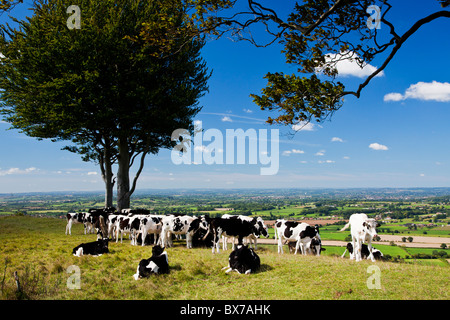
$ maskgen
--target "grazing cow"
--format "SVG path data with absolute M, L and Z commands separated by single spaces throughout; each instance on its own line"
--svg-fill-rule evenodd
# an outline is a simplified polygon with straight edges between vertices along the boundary
M 73 249 L 72 253 L 75 256 L 81 257 L 83 255 L 101 256 L 102 254 L 107 253 L 109 252 L 108 247 L 108 241 L 110 241 L 106 238 L 107 239 L 100 239 L 94 242 L 84 243 L 81 244 Z
M 105 207 L 107 208 L 95 209 L 89 209 L 88 214 L 87 214 L 85 219 L 87 224 L 92 228 L 93 227 L 99 235 L 99 229 L 106 238 L 108 235 L 108 230 L 109 232 L 108 223 L 109 219 L 108 218 L 110 214 L 114 214 L 117 208 L 113 207 Z
M 208 233 L 203 237 L 206 238 L 210 233 L 214 234 L 212 252 L 214 253 L 216 249 L 219 254 L 219 244 L 221 236 L 223 235 L 227 237 L 234 237 L 238 238 L 238 244 L 242 245 L 243 239 L 252 235 L 253 234 L 258 233 L 257 227 L 250 222 L 239 219 L 234 219 L 212 218 L 206 217 L 206 219 L 209 224 L 209 229 Z
M 229 265 L 221 270 L 227 269 L 226 272 L 227 273 L 234 271 L 238 272 L 240 274 L 244 273 L 249 274 L 256 271 L 260 268 L 260 259 L 253 249 L 243 245 L 238 244 L 236 249 L 231 252 L 229 258 Z
M 192 239 L 192 244 L 193 248 L 199 248 L 197 247 L 207 248 L 211 248 L 213 244 L 213 236 L 211 232 L 207 236 L 208 231 L 208 228 L 204 229 L 205 228 L 199 228 L 198 230 L 194 232 Z
M 66 217 L 67 219 L 66 231 L 65 234 L 69 233 L 70 236 L 71 234 L 71 229 L 73 224 L 76 223 L 83 223 L 85 228 L 84 229 L 86 235 L 86 228 L 85 219 L 85 215 L 88 214 L 84 212 L 80 212 L 78 213 L 67 213 Z
M 255 250 L 257 250 L 257 240 L 261 235 L 267 238 L 269 237 L 268 229 L 261 217 L 250 217 L 242 215 L 235 215 L 225 214 L 221 216 L 224 219 L 239 219 L 250 222 L 251 224 L 255 226 L 256 232 L 252 234 L 245 238 L 249 243 L 251 248 L 253 241 Z M 222 235 L 223 245 L 223 250 L 227 250 L 227 237 Z M 236 249 L 235 248 L 234 238 L 232 244 L 232 250 Z
M 165 216 L 162 220 L 162 227 L 160 239 L 159 243 L 164 246 L 173 246 L 172 238 L 172 234 L 179 235 L 186 235 L 186 247 L 191 250 L 192 246 L 192 239 L 195 232 L 200 228 L 206 229 L 207 225 L 204 218 L 187 216 L 188 215 L 180 216 L 168 215 L 170 216 Z
M 321 240 L 319 232 L 319 228 L 317 225 L 313 227 L 306 223 L 301 223 L 293 221 L 287 221 L 283 219 L 276 220 L 275 226 L 278 239 L 278 253 L 283 253 L 283 238 L 289 242 L 296 242 L 295 250 L 294 254 L 296 254 L 299 248 L 300 248 L 302 254 L 312 253 L 318 256 L 323 249 L 321 244 Z
M 165 252 L 163 248 L 157 245 L 152 248 L 152 254 L 151 258 L 147 259 L 142 259 L 139 264 L 136 272 L 133 276 L 135 280 L 142 278 L 148 277 L 153 274 L 169 274 L 169 269 L 167 252 Z
M 372 239 L 377 236 L 376 228 L 377 224 L 375 219 L 369 219 L 366 214 L 351 214 L 349 221 L 341 230 L 342 231 L 346 230 L 350 226 L 351 228 L 352 244 L 354 251 L 356 261 L 360 261 L 362 258 L 361 249 L 362 251 L 362 245 L 365 241 L 368 243 L 369 257 L 372 261 L 375 261 L 372 251 Z
M 312 255 L 317 255 L 317 251 L 316 248 L 317 248 L 319 244 L 318 240 L 312 238 L 310 248 L 310 253 L 314 254 Z M 295 253 L 297 244 L 297 242 L 292 242 L 286 241 L 285 244 L 287 244 L 289 249 L 289 253 Z M 325 248 L 320 245 L 320 252 L 325 251 L 326 251 L 326 248 Z
M 116 220 L 115 223 L 115 233 L 116 243 L 118 242 L 119 234 L 120 232 L 121 243 L 123 243 L 123 234 L 127 232 L 130 236 L 132 245 L 137 245 L 136 241 L 140 226 L 140 221 L 139 216 L 134 216 L 130 217 L 128 216 L 119 215 Z
M 161 234 L 162 226 L 162 222 L 163 216 L 151 215 L 146 215 L 140 218 L 140 225 L 139 229 L 142 236 L 142 246 L 146 245 L 145 244 L 145 240 L 148 234 L 153 234 L 154 236 L 154 243 L 156 246 L 157 242 L 157 237 Z
M 355 259 L 355 256 L 352 243 L 348 243 L 344 252 L 341 257 L 344 258 L 346 252 L 348 251 L 350 256 L 350 259 L 353 260 Z M 369 249 L 367 245 L 363 243 L 362 245 L 361 254 L 362 259 L 368 259 L 370 254 Z M 376 261 L 377 260 L 381 260 L 383 259 L 383 255 L 381 251 L 377 249 L 373 248 L 372 249 L 372 254 Z

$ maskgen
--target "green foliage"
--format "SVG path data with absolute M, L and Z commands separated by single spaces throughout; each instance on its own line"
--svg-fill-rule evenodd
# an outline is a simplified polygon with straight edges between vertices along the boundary
M 156 26 L 162 18 L 170 20 L 172 25 L 182 28 L 185 22 L 183 9 L 167 7 L 162 13 L 157 2 L 148 0 L 144 1 L 48 0 L 37 0 L 33 6 L 34 16 L 19 22 L 18 30 L 6 25 L 0 27 L 0 51 L 3 55 L 0 66 L 0 112 L 6 116 L 5 120 L 27 135 L 39 139 L 68 140 L 73 143 L 64 149 L 82 155 L 83 160 L 99 162 L 105 182 L 112 183 L 112 175 L 106 172 L 120 157 L 125 163 L 118 164 L 127 172 L 137 155 L 142 155 L 141 172 L 145 155 L 158 153 L 159 149 L 172 147 L 171 135 L 174 129 L 183 128 L 193 131 L 192 119 L 201 109 L 197 101 L 208 90 L 207 81 L 210 75 L 199 53 L 205 42 L 199 37 L 179 33 L 170 40 L 170 49 L 164 49 L 164 55 L 160 54 L 161 49 L 158 43 L 151 45 L 135 40 L 141 34 L 143 26 Z M 70 5 L 79 5 L 81 12 L 81 29 L 70 30 L 67 26 L 68 15 L 66 11 Z
M 387 0 L 355 0 L 351 1 L 341 0 L 306 0 L 294 3 L 287 14 L 271 7 L 270 3 L 263 4 L 259 1 L 249 1 L 244 9 L 235 1 L 194 1 L 197 10 L 193 16 L 203 31 L 219 37 L 228 32 L 236 39 L 248 41 L 258 47 L 264 47 L 276 42 L 282 45 L 286 63 L 295 67 L 298 73 L 309 74 L 301 78 L 297 74 L 287 75 L 279 72 L 266 74 L 267 86 L 262 90 L 261 95 L 252 94 L 255 103 L 264 110 L 277 111 L 277 118 L 268 117 L 267 122 L 291 125 L 313 120 L 322 122 L 342 106 L 344 96 L 351 95 L 359 98 L 362 91 L 376 75 L 383 71 L 404 43 L 422 26 L 441 17 L 450 18 L 450 12 L 442 10 L 437 0 L 435 12 L 416 22 L 403 34 L 398 34 L 398 26 L 389 17 L 389 11 L 393 6 L 402 4 Z M 361 68 L 378 56 L 384 60 L 379 68 L 375 70 L 354 90 L 345 90 L 344 85 L 334 80 L 338 74 L 337 63 L 346 60 L 358 64 Z M 263 42 L 254 38 L 252 30 L 262 26 L 267 34 Z M 379 21 L 374 21 L 369 7 L 375 5 L 380 9 L 380 15 L 376 17 Z M 381 24 L 384 28 L 378 29 L 368 27 L 368 22 Z

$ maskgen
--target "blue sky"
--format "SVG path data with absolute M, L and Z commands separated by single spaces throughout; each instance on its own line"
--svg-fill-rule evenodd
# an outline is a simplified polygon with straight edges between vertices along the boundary
M 406 42 L 381 76 L 376 78 L 364 89 L 361 98 L 346 97 L 344 105 L 330 120 L 318 125 L 309 125 L 293 135 L 292 127 L 270 126 L 264 123 L 270 113 L 261 111 L 252 101 L 249 93 L 259 93 L 266 83 L 263 77 L 267 72 L 281 71 L 294 74 L 296 68 L 286 65 L 279 44 L 259 49 L 246 42 L 233 42 L 225 37 L 215 41 L 209 40 L 203 51 L 203 56 L 213 73 L 209 82 L 210 92 L 200 100 L 203 109 L 196 118 L 204 129 L 217 129 L 225 136 L 226 129 L 280 129 L 278 174 L 264 176 L 260 175 L 261 164 L 207 164 L 175 165 L 171 160 L 171 150 L 163 150 L 157 155 L 147 157 L 144 170 L 138 183 L 138 188 L 241 188 L 378 187 L 450 187 L 450 181 L 450 63 L 450 41 L 445 37 L 450 21 L 441 19 L 424 26 Z M 9 124 L 0 121 L 0 192 L 75 191 L 104 190 L 99 170 L 93 163 L 82 162 L 79 156 L 60 149 L 66 144 L 32 139 L 14 130 L 8 130 Z M 395 1 L 395 7 L 390 16 L 398 21 L 398 33 L 403 33 L 417 20 L 439 9 L 437 1 L 403 1 Z M 337 78 L 352 90 L 364 79 L 350 66 L 338 66 L 339 70 L 347 75 Z M 283 0 L 276 5 L 286 8 L 292 5 L 291 1 Z M 21 16 L 24 9 L 18 8 L 13 15 Z M 375 60 L 370 64 L 376 68 L 382 62 Z

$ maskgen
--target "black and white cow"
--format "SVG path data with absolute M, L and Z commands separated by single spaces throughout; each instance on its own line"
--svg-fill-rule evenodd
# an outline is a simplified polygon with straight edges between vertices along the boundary
M 348 250 L 350 258 L 352 260 L 356 259 L 355 258 L 355 256 L 352 243 L 348 243 L 344 252 L 341 257 L 344 258 L 345 255 Z M 364 244 L 362 244 L 361 254 L 361 258 L 364 259 L 368 259 L 370 254 L 369 250 L 368 245 Z M 372 253 L 375 260 L 381 260 L 383 259 L 383 255 L 381 251 L 377 249 L 373 248 L 372 249 Z
M 96 241 L 87 243 L 83 243 L 74 248 L 72 252 L 74 256 L 76 256 L 80 257 L 83 255 L 101 256 L 101 255 L 105 253 L 109 253 L 108 244 L 109 239 L 105 238 L 107 239 L 100 239 Z
M 86 212 L 80 212 L 76 213 L 67 213 L 66 218 L 67 218 L 67 222 L 65 234 L 67 235 L 69 233 L 70 236 L 71 234 L 71 229 L 73 224 L 80 223 L 84 224 L 84 227 L 85 235 L 87 230 L 86 229 L 85 218 Z
M 361 249 L 362 251 L 362 244 L 366 241 L 368 245 L 369 255 L 368 259 L 375 261 L 372 252 L 372 239 L 378 235 L 376 229 L 377 223 L 374 219 L 368 218 L 366 214 L 352 214 L 349 219 L 349 222 L 339 231 L 343 231 L 349 227 L 351 227 L 352 245 L 355 252 L 355 260 L 359 262 L 362 258 Z
M 137 236 L 139 232 L 140 226 L 140 221 L 139 216 L 134 216 L 130 217 L 128 216 L 118 215 L 115 220 L 115 238 L 117 244 L 119 237 L 120 233 L 120 238 L 122 244 L 123 242 L 123 234 L 129 234 L 131 239 L 131 245 L 137 245 Z
M 151 258 L 147 259 L 142 259 L 139 264 L 137 268 L 136 274 L 133 275 L 134 279 L 137 280 L 141 278 L 149 277 L 153 274 L 168 274 L 169 272 L 168 258 L 167 254 L 161 246 L 157 245 L 152 248 L 152 254 Z
M 289 242 L 296 242 L 295 253 L 296 254 L 300 248 L 302 254 L 312 253 L 318 256 L 323 249 L 321 244 L 321 240 L 319 232 L 319 228 L 317 225 L 313 227 L 306 223 L 301 223 L 294 221 L 287 221 L 283 219 L 278 219 L 275 224 L 276 231 L 278 238 L 278 253 L 283 253 L 283 239 Z
M 218 254 L 219 252 L 220 240 L 222 235 L 228 237 L 234 237 L 238 239 L 238 244 L 243 245 L 243 239 L 252 235 L 259 233 L 257 227 L 250 222 L 239 219 L 233 219 L 213 218 L 205 217 L 209 225 L 209 232 L 205 235 L 205 239 L 210 233 L 214 234 L 212 252 L 214 253 L 216 249 Z
M 200 228 L 207 229 L 207 224 L 205 219 L 200 217 L 194 217 L 185 215 L 179 216 L 170 215 L 166 216 L 162 219 L 162 227 L 160 239 L 159 244 L 163 245 L 164 247 L 169 246 L 169 247 L 173 246 L 172 238 L 172 234 L 177 235 L 186 235 L 186 246 L 189 250 L 193 247 L 192 243 L 192 239 L 195 232 Z
M 256 232 L 243 239 L 248 241 L 251 248 L 253 242 L 255 250 L 257 250 L 257 240 L 260 236 L 269 237 L 268 229 L 264 222 L 264 220 L 260 217 L 252 217 L 241 215 L 235 215 L 226 214 L 222 215 L 222 219 L 239 219 L 250 222 L 251 224 L 255 226 Z M 222 235 L 223 245 L 223 250 L 227 250 L 227 241 L 228 237 Z M 232 250 L 236 249 L 235 248 L 234 237 L 232 244 Z
M 141 234 L 142 240 L 142 246 L 146 245 L 145 244 L 145 240 L 148 234 L 153 234 L 154 236 L 154 243 L 156 246 L 158 238 L 158 237 L 161 233 L 162 229 L 162 222 L 163 216 L 151 215 L 146 215 L 140 218 L 140 224 L 139 229 Z
M 260 268 L 260 259 L 253 249 L 243 245 L 238 244 L 235 250 L 230 253 L 229 260 L 229 265 L 221 270 L 227 269 L 226 273 L 233 271 L 243 274 L 241 273 L 249 274 L 256 271 Z
M 94 209 L 96 208 L 89 209 L 88 213 L 85 218 L 86 222 L 85 223 L 90 227 L 96 230 L 97 234 L 102 233 L 103 237 L 108 237 L 108 223 L 109 219 L 108 218 L 110 214 L 114 214 L 116 211 L 116 207 L 105 207 L 107 208 Z

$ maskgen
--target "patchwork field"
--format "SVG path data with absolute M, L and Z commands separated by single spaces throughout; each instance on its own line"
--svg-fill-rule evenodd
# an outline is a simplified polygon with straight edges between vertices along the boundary
M 61 219 L 10 216 L 0 218 L 0 259 L 1 299 L 27 298 L 32 299 L 56 299 L 67 300 L 100 299 L 163 299 L 167 300 L 228 299 L 285 299 L 289 300 L 310 299 L 449 299 L 448 264 L 431 264 L 380 262 L 363 261 L 359 263 L 334 256 L 343 252 L 343 248 L 327 247 L 327 255 L 319 257 L 284 254 L 278 255 L 274 246 L 262 246 L 258 251 L 262 265 L 260 272 L 250 275 L 226 274 L 220 269 L 226 266 L 230 250 L 213 255 L 210 249 L 186 249 L 183 241 L 176 242 L 175 247 L 167 249 L 171 274 L 135 281 L 132 277 L 140 260 L 151 256 L 151 247 L 131 246 L 127 240 L 123 244 L 110 242 L 110 253 L 99 257 L 84 256 L 80 258 L 72 256 L 72 249 L 79 244 L 95 240 L 95 234 L 84 235 L 82 225 L 74 225 L 71 236 L 64 235 L 65 221 Z M 80 289 L 68 289 L 73 274 L 66 272 L 70 266 L 77 266 L 80 271 Z M 369 266 L 377 266 L 380 271 L 380 289 L 369 289 L 372 277 Z M 13 273 L 17 270 L 23 293 L 18 298 Z

